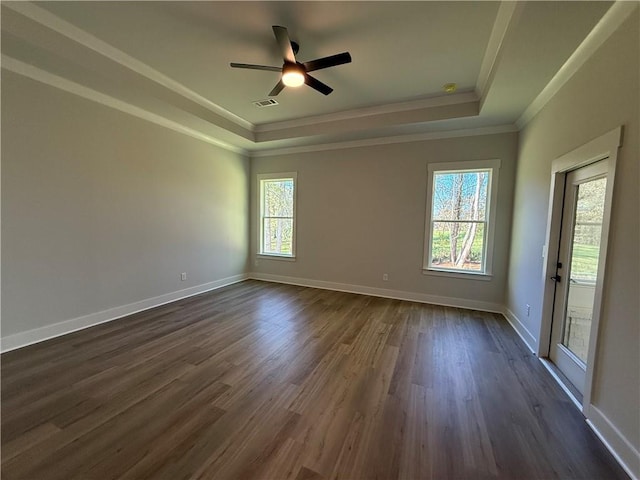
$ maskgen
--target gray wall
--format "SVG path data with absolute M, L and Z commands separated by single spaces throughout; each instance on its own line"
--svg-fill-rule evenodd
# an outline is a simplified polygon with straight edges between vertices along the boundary
M 252 159 L 252 223 L 251 243 L 252 271 L 259 273 L 456 298 L 500 305 L 504 303 L 517 141 L 517 133 L 445 139 L 256 158 Z M 502 159 L 499 178 L 494 258 L 494 275 L 491 281 L 438 277 L 422 274 L 427 175 L 427 163 L 487 159 Z M 295 262 L 259 258 L 257 266 L 256 175 L 260 173 L 285 172 L 296 171 L 298 175 L 297 220 L 297 257 Z M 389 281 L 382 281 L 382 273 L 388 273 Z
M 236 154 L 2 70 L 2 337 L 244 273 L 248 246 L 248 159 Z M 180 281 L 180 272 L 188 272 L 187 281 Z
M 507 291 L 507 305 L 537 339 L 540 331 L 542 291 L 542 249 L 545 239 L 552 160 L 620 125 L 624 125 L 624 143 L 619 153 L 615 183 L 600 338 L 595 367 L 595 380 L 592 401 L 636 448 L 640 450 L 640 377 L 638 370 L 640 363 L 640 323 L 639 196 L 638 191 L 639 169 L 639 60 L 638 10 L 630 17 L 521 132 L 508 286 Z M 532 304 L 531 316 L 527 318 L 525 308 L 526 303 Z

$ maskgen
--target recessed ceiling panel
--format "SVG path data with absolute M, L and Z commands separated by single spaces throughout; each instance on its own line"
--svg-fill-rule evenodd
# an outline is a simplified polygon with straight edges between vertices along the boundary
M 420 98 L 440 93 L 443 83 L 456 82 L 460 92 L 474 89 L 499 2 L 39 2 L 38 5 L 127 53 L 233 113 L 255 124 L 284 120 Z M 266 99 L 279 77 L 279 73 L 229 68 L 229 62 L 253 63 L 280 66 L 282 62 L 271 28 L 272 24 L 287 26 L 292 39 L 300 44 L 298 59 L 303 61 L 347 51 L 353 56 L 352 63 L 316 72 L 315 77 L 334 88 L 334 92 L 326 97 L 309 88 L 285 89 L 277 98 L 279 106 L 267 109 L 255 108 L 253 101 Z

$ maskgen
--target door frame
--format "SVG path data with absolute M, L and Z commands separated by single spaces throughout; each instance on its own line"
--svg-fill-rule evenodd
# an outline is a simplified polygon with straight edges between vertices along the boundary
M 570 171 L 600 161 L 607 161 L 607 181 L 602 229 L 602 237 L 595 293 L 593 315 L 589 343 L 583 396 L 582 411 L 585 416 L 589 417 L 600 319 L 601 315 L 603 287 L 606 273 L 606 262 L 615 172 L 618 150 L 622 143 L 623 128 L 620 126 L 557 158 L 552 162 L 550 195 L 543 266 L 542 291 L 542 318 L 537 349 L 537 356 L 548 359 L 551 345 L 551 331 L 555 294 L 555 282 L 549 278 L 556 274 L 556 265 L 558 257 L 566 174 Z

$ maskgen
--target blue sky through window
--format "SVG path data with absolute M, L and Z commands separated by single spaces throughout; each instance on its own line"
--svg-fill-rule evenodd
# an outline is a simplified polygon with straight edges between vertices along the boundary
M 478 173 L 487 173 L 481 177 L 479 205 L 479 220 L 485 220 L 487 191 L 489 180 L 489 172 L 485 170 L 470 172 L 446 172 L 434 174 L 433 199 L 433 220 L 472 220 L 472 206 L 479 177 Z

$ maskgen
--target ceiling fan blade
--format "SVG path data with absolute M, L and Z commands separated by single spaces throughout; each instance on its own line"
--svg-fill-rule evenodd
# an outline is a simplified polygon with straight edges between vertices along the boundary
M 268 96 L 276 96 L 284 89 L 285 85 L 281 79 L 275 86 L 269 94 Z
M 303 63 L 304 66 L 307 72 L 314 71 L 330 67 L 343 64 L 349 63 L 353 60 L 348 52 L 345 52 L 338 54 L 321 58 Z
M 285 62 L 296 63 L 295 56 L 291 45 L 291 41 L 288 32 L 287 28 L 280 26 L 273 26 L 273 31 Z
M 325 95 L 329 95 L 333 90 L 332 88 L 322 82 L 307 74 L 305 74 L 305 84 Z
M 281 72 L 283 68 L 279 67 L 269 66 L 238 63 L 233 63 L 233 62 L 229 65 L 234 68 L 241 68 L 246 69 L 263 70 L 277 72 Z

